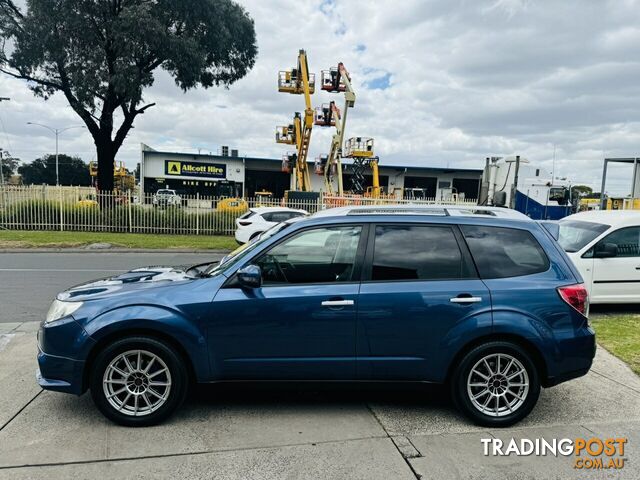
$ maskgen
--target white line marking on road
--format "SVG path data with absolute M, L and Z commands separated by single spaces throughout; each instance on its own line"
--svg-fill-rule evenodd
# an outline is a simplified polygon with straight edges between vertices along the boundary
M 125 269 L 116 270 L 112 269 L 40 269 L 18 268 L 0 268 L 0 272 L 63 272 L 126 272 Z
M 11 340 L 15 335 L 16 334 L 0 334 L 0 352 L 2 352 L 8 345 Z

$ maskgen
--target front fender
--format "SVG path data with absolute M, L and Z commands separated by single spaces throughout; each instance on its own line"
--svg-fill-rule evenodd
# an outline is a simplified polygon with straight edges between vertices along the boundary
M 99 315 L 84 325 L 87 334 L 97 343 L 113 334 L 140 331 L 154 332 L 171 338 L 181 346 L 191 362 L 197 381 L 207 380 L 210 375 L 207 344 L 205 336 L 198 326 L 178 311 L 166 307 L 154 305 L 129 305 L 114 309 Z M 82 352 L 85 359 L 88 355 L 91 345 L 87 345 L 87 351 Z

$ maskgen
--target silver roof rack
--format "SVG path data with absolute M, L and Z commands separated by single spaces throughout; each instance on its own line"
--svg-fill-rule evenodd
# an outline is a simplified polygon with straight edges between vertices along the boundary
M 507 218 L 523 220 L 530 220 L 530 218 L 520 212 L 507 208 L 469 205 L 415 204 L 407 204 L 383 205 L 367 205 L 338 207 L 319 211 L 313 215 L 314 217 L 335 216 L 368 215 L 422 215 L 445 216 L 485 216 L 497 218 Z
M 426 215 L 447 216 L 446 210 L 442 209 L 426 209 L 404 208 L 401 205 L 397 208 L 378 208 L 374 206 L 371 207 L 361 208 L 350 210 L 346 215 L 370 215 L 383 214 L 406 215 Z

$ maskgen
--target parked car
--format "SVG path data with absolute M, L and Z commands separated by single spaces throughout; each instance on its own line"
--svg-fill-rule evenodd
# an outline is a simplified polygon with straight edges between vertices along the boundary
M 112 421 L 129 426 L 153 425 L 168 417 L 183 402 L 190 382 L 318 380 L 414 382 L 448 384 L 458 408 L 481 426 L 508 426 L 525 417 L 536 405 L 541 386 L 549 387 L 587 373 L 595 353 L 595 337 L 587 318 L 587 295 L 579 273 L 543 224 L 506 209 L 455 207 L 341 207 L 296 221 L 285 222 L 278 232 L 252 243 L 222 263 L 180 270 L 167 267 L 149 267 L 74 287 L 57 296 L 38 332 L 38 381 L 42 388 L 79 395 L 89 389 L 97 408 Z
M 640 303 L 640 212 L 628 210 L 613 211 L 609 210 L 599 211 L 593 210 L 579 213 L 566 217 L 559 222 L 560 228 L 559 242 L 580 272 L 590 295 L 590 303 Z
M 235 233 L 235 239 L 240 244 L 247 243 L 256 238 L 262 233 L 277 224 L 292 218 L 304 216 L 309 214 L 305 210 L 293 209 L 285 207 L 258 207 L 249 209 L 249 211 L 236 219 L 236 223 L 237 229 Z
M 154 207 L 179 207 L 182 205 L 182 201 L 181 197 L 177 194 L 175 190 L 169 189 L 159 189 L 154 195 L 152 199 L 152 203 Z

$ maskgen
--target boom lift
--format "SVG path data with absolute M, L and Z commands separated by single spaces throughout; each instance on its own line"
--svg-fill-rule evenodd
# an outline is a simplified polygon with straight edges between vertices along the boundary
M 314 111 L 311 104 L 311 95 L 315 90 L 315 75 L 308 72 L 308 63 L 306 53 L 303 49 L 299 51 L 297 68 L 285 71 L 280 71 L 278 75 L 278 91 L 297 95 L 304 94 L 305 102 L 304 118 L 297 111 L 290 125 L 277 127 L 276 136 L 276 142 L 285 144 L 296 145 L 296 154 L 288 154 L 283 157 L 282 171 L 289 172 L 295 164 L 296 182 L 296 190 L 306 192 L 311 191 L 311 186 L 307 158 L 314 119 Z
M 351 85 L 349 74 L 341 61 L 338 66 L 321 72 L 322 90 L 334 93 L 345 92 L 345 103 L 342 113 L 333 101 L 316 109 L 315 124 L 321 126 L 334 126 L 336 131 L 332 138 L 330 153 L 326 156 L 321 156 L 316 162 L 316 173 L 324 176 L 326 193 L 333 194 L 333 185 L 334 177 L 337 181 L 337 193 L 340 197 L 344 194 L 341 162 L 343 142 L 348 110 L 355 105 L 356 96 Z
M 116 191 L 123 192 L 129 191 L 135 189 L 135 176 L 127 171 L 126 167 L 124 166 L 124 162 L 114 162 L 114 187 Z M 89 165 L 90 176 L 92 177 L 92 183 L 97 186 L 98 166 L 97 162 L 91 161 Z
M 354 194 L 365 195 L 374 198 L 380 198 L 381 193 L 378 164 L 379 158 L 374 155 L 374 142 L 373 138 L 365 137 L 354 137 L 347 140 L 345 147 L 345 157 L 353 159 L 352 171 L 353 175 L 352 180 L 352 189 Z M 372 187 L 366 188 L 364 172 L 370 168 L 372 175 Z

